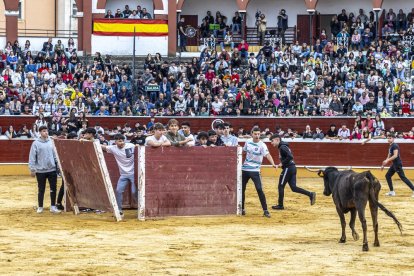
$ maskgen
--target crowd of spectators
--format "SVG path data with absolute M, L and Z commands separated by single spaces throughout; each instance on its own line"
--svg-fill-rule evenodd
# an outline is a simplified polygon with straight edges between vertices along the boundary
M 92 115 L 101 116 L 121 115 L 126 116 L 256 116 L 276 117 L 297 116 L 337 116 L 378 115 L 382 118 L 393 116 L 414 116 L 414 97 L 411 73 L 414 63 L 410 61 L 414 53 L 414 46 L 407 48 L 401 41 L 373 40 L 364 49 L 350 51 L 342 45 L 335 48 L 329 38 L 315 40 L 314 45 L 299 44 L 276 46 L 266 42 L 257 54 L 249 51 L 249 45 L 243 41 L 230 49 L 223 47 L 220 52 L 213 48 L 205 47 L 199 56 L 186 61 L 167 61 L 159 54 L 146 56 L 144 68 L 135 82 L 130 66 L 126 64 L 118 65 L 113 63 L 111 57 L 96 53 L 91 64 L 82 63 L 77 55 L 73 39 L 69 39 L 64 46 L 64 41 L 50 39 L 44 43 L 42 49 L 32 49 L 29 39 L 22 48 L 17 41 L 7 44 L 4 50 L 0 50 L 1 65 L 0 88 L 0 115 L 35 115 L 42 121 L 48 121 L 50 129 L 55 131 L 63 128 L 65 124 L 70 128 L 70 122 Z M 323 39 L 328 39 L 324 48 L 321 44 Z M 401 26 L 409 31 L 411 24 Z
M 145 7 L 143 8 L 139 5 L 138 4 L 135 10 L 131 10 L 129 6 L 130 5 L 125 5 L 123 12 L 122 10 L 118 8 L 114 14 L 113 14 L 112 10 L 107 10 L 105 16 L 105 18 L 110 19 L 122 19 L 126 18 L 131 19 L 151 19 L 153 18 L 151 14 L 149 13 Z

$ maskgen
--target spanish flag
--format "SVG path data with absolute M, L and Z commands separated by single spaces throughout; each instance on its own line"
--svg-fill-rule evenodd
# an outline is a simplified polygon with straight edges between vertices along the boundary
M 97 35 L 114 36 L 134 36 L 134 26 L 135 28 L 135 34 L 138 36 L 168 36 L 168 22 L 165 20 L 154 20 L 120 19 L 95 19 L 93 25 L 93 34 Z

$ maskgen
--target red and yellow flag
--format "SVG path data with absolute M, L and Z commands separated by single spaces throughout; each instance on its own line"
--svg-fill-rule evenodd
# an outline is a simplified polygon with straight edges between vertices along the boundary
M 165 20 L 154 20 L 120 19 L 95 19 L 93 25 L 93 34 L 97 35 L 114 36 L 134 36 L 134 26 L 135 28 L 135 34 L 138 36 L 164 36 L 168 35 L 168 22 Z

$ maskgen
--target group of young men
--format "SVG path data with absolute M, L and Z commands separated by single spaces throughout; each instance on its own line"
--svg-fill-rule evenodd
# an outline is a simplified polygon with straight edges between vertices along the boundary
M 261 139 L 261 129 L 255 126 L 251 132 L 251 138 L 246 141 L 243 147 L 246 155 L 242 168 L 242 215 L 246 215 L 245 204 L 245 193 L 248 181 L 252 179 L 259 197 L 264 216 L 270 218 L 265 195 L 263 191 L 260 172 L 264 156 L 275 169 L 282 168 L 278 184 L 278 203 L 271 208 L 274 210 L 284 210 L 284 189 L 287 183 L 293 192 L 299 193 L 309 197 L 311 206 L 315 204 L 316 198 L 316 193 L 305 190 L 296 186 L 296 177 L 297 171 L 292 152 L 289 147 L 288 143 L 282 141 L 281 137 L 275 133 L 269 139 L 272 146 L 278 149 L 280 164 L 276 165 L 266 145 Z M 226 123 L 218 125 L 219 136 L 215 131 L 209 132 L 200 132 L 197 136 L 197 140 L 191 133 L 189 123 L 183 123 L 180 131 L 178 120 L 172 119 L 167 123 L 168 132 L 162 123 L 155 123 L 152 127 L 152 135 L 145 138 L 145 146 L 155 147 L 174 146 L 200 146 L 204 147 L 213 146 L 238 146 L 238 141 L 236 137 L 230 134 L 230 125 Z M 47 127 L 40 127 L 40 138 L 34 141 L 30 150 L 29 165 L 32 176 L 36 176 L 38 184 L 38 213 L 43 213 L 43 202 L 47 180 L 49 181 L 51 202 L 50 212 L 59 213 L 63 208 L 61 204 L 64 192 L 63 183 L 58 196 L 58 204 L 56 204 L 57 161 L 50 136 Z M 134 182 L 134 153 L 136 145 L 125 141 L 125 136 L 121 134 L 114 135 L 115 144 L 111 145 L 101 144 L 103 150 L 114 155 L 119 168 L 120 175 L 116 190 L 116 198 L 119 209 L 122 215 L 122 206 L 123 194 L 128 185 L 131 184 L 131 192 L 136 199 L 138 192 Z M 397 172 L 401 179 L 414 191 L 414 186 L 405 176 L 403 169 L 398 145 L 394 143 L 394 138 L 390 136 L 388 140 L 390 145 L 388 157 L 383 163 L 383 167 L 392 161 L 393 163 L 386 176 L 390 191 L 387 195 L 394 196 L 394 192 L 391 177 Z M 94 141 L 96 133 L 95 128 L 87 128 L 81 141 Z M 69 136 L 68 138 L 77 138 L 77 135 Z

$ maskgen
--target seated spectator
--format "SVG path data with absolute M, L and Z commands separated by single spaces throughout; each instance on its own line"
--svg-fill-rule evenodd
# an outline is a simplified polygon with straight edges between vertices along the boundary
M 18 137 L 18 136 L 12 125 L 10 125 L 4 134 L 9 140 L 13 139 Z
M 323 140 L 324 138 L 324 134 L 320 128 L 318 127 L 317 126 L 313 135 L 313 138 L 314 140 L 317 139 Z
M 308 138 L 306 139 L 312 139 L 314 134 L 312 131 L 310 127 L 310 125 L 306 125 L 305 131 L 303 133 L 302 138 L 304 139 Z
M 350 135 L 350 131 L 346 126 L 344 123 L 341 128 L 338 131 L 338 138 L 341 140 L 345 139 L 349 139 Z
M 361 140 L 362 138 L 362 134 L 358 126 L 354 127 L 354 128 L 349 138 L 351 140 Z
M 26 124 L 25 123 L 19 131 L 18 130 L 17 136 L 21 139 L 28 139 L 32 138 L 31 133 L 30 135 L 30 130 L 28 129 Z
M 141 19 L 152 19 L 152 18 L 151 14 L 147 12 L 146 8 L 143 8 L 141 14 Z

